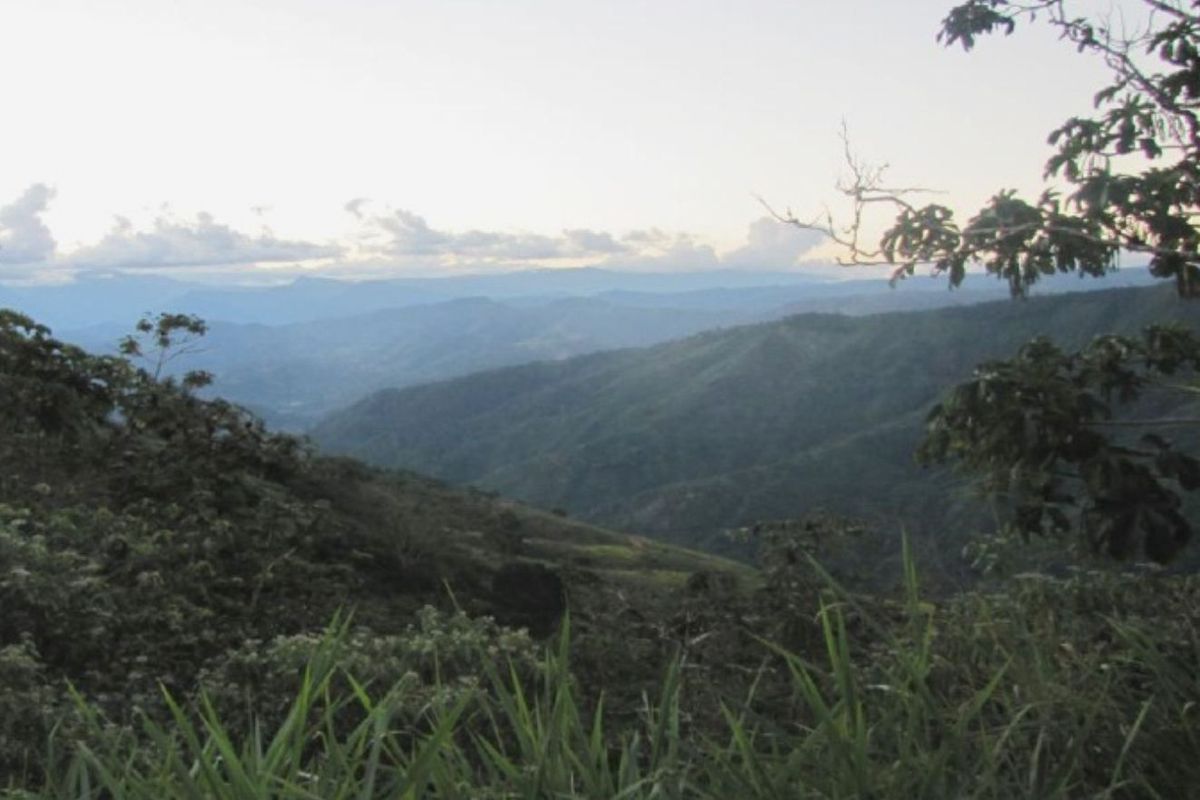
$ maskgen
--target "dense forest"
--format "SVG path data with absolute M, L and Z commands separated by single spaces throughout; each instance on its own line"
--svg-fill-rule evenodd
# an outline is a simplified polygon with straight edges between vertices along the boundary
M 914 456 L 928 412 L 946 389 L 969 376 L 976 364 L 1010 354 L 1032 337 L 1045 334 L 1066 347 L 1077 347 L 1102 332 L 1135 333 L 1152 322 L 1178 321 L 1196 329 L 1200 309 L 1178 299 L 1168 287 L 1146 287 L 997 302 L 967 308 L 869 316 L 801 315 L 771 323 L 707 333 L 656 347 L 511 368 L 420 387 L 382 392 L 326 419 L 312 434 L 324 450 L 349 454 L 383 466 L 411 468 L 458 483 L 470 483 L 545 507 L 560 507 L 583 519 L 694 546 L 728 548 L 723 532 L 767 520 L 793 517 L 818 508 L 941 539 L 991 523 L 990 510 L 965 477 L 915 466 Z

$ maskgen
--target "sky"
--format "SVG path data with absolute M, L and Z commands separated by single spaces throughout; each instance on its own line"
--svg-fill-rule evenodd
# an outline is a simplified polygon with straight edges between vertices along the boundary
M 985 41 L 971 54 L 937 45 L 934 36 L 951 0 L 491 0 L 3 0 L 0 4 L 0 70 L 6 119 L 0 127 L 0 281 L 47 282 L 94 270 L 145 270 L 216 281 L 257 282 L 315 273 L 354 278 L 591 264 L 622 269 L 797 269 L 830 257 L 817 236 L 769 221 L 757 197 L 804 217 L 837 206 L 836 181 L 844 171 L 839 131 L 844 119 L 855 151 L 868 160 L 888 163 L 895 183 L 937 188 L 937 201 L 969 209 L 1001 188 L 1038 190 L 1049 131 L 1072 114 L 1084 113 L 1106 74 L 1102 64 L 1061 42 L 1043 25 Z M 1108 3 L 1080 2 L 1081 9 L 1110 8 Z

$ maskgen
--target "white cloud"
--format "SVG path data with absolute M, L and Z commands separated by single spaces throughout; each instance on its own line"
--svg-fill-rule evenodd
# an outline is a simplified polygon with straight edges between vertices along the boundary
M 344 249 L 339 246 L 280 239 L 265 229 L 256 235 L 247 234 L 215 221 L 212 215 L 202 212 L 190 221 L 163 216 L 156 219 L 150 230 L 138 230 L 126 219 L 119 217 L 111 231 L 98 243 L 80 248 L 65 258 L 70 266 L 86 269 L 107 268 L 151 269 L 155 268 L 242 265 L 261 263 L 294 262 L 333 258 L 342 255 Z
M 361 197 L 357 197 L 349 201 L 343 206 L 343 210 L 359 219 L 363 218 L 362 208 L 370 202 L 369 198 Z
M 827 237 L 816 231 L 802 229 L 778 221 L 769 217 L 763 217 L 750 224 L 745 245 L 722 256 L 722 264 L 727 267 L 753 269 L 768 271 L 792 269 L 797 266 L 804 254 L 823 243 Z
M 16 200 L 0 209 L 0 265 L 33 265 L 48 261 L 54 256 L 56 245 L 54 237 L 42 218 L 55 194 L 54 190 L 44 184 L 39 183 L 31 186 Z
M 368 213 L 366 200 L 358 197 L 343 207 L 360 222 L 357 251 L 338 266 L 344 271 L 370 266 L 373 275 L 391 268 L 407 274 L 420 271 L 447 272 L 482 271 L 553 265 L 594 265 L 613 269 L 643 271 L 694 271 L 720 269 L 786 270 L 796 268 L 802 255 L 821 243 L 821 234 L 791 227 L 765 217 L 750 224 L 745 245 L 723 254 L 689 233 L 666 232 L 656 228 L 633 230 L 621 236 L 592 229 L 568 229 L 555 236 L 470 229 L 459 233 L 432 227 L 424 217 L 405 209 Z
M 184 220 L 165 208 L 147 225 L 136 225 L 121 216 L 100 240 L 66 253 L 57 250 L 55 237 L 42 219 L 55 193 L 43 184 L 35 184 L 9 205 L 0 207 L 0 277 L 10 280 L 50 280 L 81 272 L 104 270 L 168 270 L 210 280 L 281 280 L 300 275 L 325 274 L 346 277 L 457 274 L 553 267 L 594 266 L 617 270 L 675 272 L 721 269 L 787 270 L 797 267 L 803 255 L 821 243 L 821 236 L 765 218 L 750 223 L 745 244 L 722 254 L 694 235 L 650 227 L 620 234 L 588 228 L 570 228 L 553 235 L 474 229 L 454 231 L 434 227 L 422 216 L 406 209 L 375 208 L 368 198 L 353 198 L 342 207 L 355 221 L 340 244 L 280 238 L 264 225 L 255 234 L 239 230 L 203 212 Z M 266 209 L 253 211 L 262 220 Z
M 629 249 L 624 253 L 605 259 L 602 266 L 620 270 L 676 272 L 710 270 L 721 267 L 721 259 L 711 246 L 698 241 L 695 237 L 685 233 L 670 234 L 657 229 L 628 232 L 621 240 Z
M 563 235 L 569 247 L 580 253 L 606 253 L 610 254 L 626 252 L 629 246 L 616 240 L 611 233 L 586 229 L 564 230 Z
M 339 272 L 368 268 L 372 274 L 386 273 L 389 268 L 399 273 L 457 273 L 558 265 L 591 265 L 620 270 L 677 272 L 719 269 L 789 270 L 798 267 L 804 255 L 820 245 L 824 237 L 817 232 L 802 230 L 765 217 L 750 223 L 745 244 L 723 254 L 693 235 L 652 228 L 631 231 L 621 235 L 590 229 L 565 229 L 558 236 L 478 230 L 455 232 L 432 227 L 424 217 L 405 209 L 368 213 L 368 201 L 359 197 L 343 207 L 360 222 L 357 252 L 339 264 Z
M 593 259 L 627 251 L 627 247 L 609 233 L 587 229 L 564 230 L 558 237 L 524 232 L 512 233 L 473 229 L 462 232 L 453 232 L 435 229 L 421 216 L 409 210 L 399 209 L 369 215 L 363 211 L 368 201 L 357 197 L 343 208 L 363 223 L 364 229 L 360 245 L 368 258 L 388 258 L 404 260 L 435 258 L 448 265 L 476 262 L 518 266 L 524 262 L 537 262 Z
M 368 218 L 367 224 L 376 228 L 386 236 L 382 246 L 387 255 L 402 256 L 418 256 L 452 254 L 451 236 L 433 230 L 423 218 L 414 213 L 401 209 L 385 215 Z

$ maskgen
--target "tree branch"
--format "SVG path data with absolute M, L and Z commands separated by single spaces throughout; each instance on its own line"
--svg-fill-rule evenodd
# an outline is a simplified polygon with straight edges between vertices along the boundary
M 1186 425 L 1200 425 L 1200 418 L 1180 417 L 1167 418 L 1136 420 L 1094 420 L 1088 424 L 1104 427 L 1152 427 Z

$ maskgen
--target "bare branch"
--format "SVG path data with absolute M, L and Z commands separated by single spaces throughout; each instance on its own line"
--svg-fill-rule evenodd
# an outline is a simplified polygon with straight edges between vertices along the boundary
M 843 157 L 848 173 L 838 178 L 836 189 L 850 200 L 849 221 L 844 225 L 837 224 L 828 208 L 820 215 L 807 219 L 799 218 L 790 207 L 781 213 L 760 196 L 754 196 L 773 218 L 780 222 L 805 230 L 818 232 L 845 250 L 849 257 L 837 257 L 839 266 L 876 266 L 892 264 L 879 248 L 870 249 L 862 244 L 864 217 L 869 206 L 889 206 L 897 211 L 915 211 L 916 207 L 904 197 L 916 194 L 932 194 L 938 191 L 921 187 L 889 187 L 883 181 L 889 165 L 885 163 L 876 165 L 866 161 L 855 154 L 851 145 L 847 126 L 844 120 L 839 134 L 843 147 Z
M 1155 427 L 1185 425 L 1189 426 L 1200 425 L 1200 418 L 1179 417 L 1175 418 L 1168 418 L 1137 420 L 1097 420 L 1089 423 L 1096 426 L 1109 427 Z

